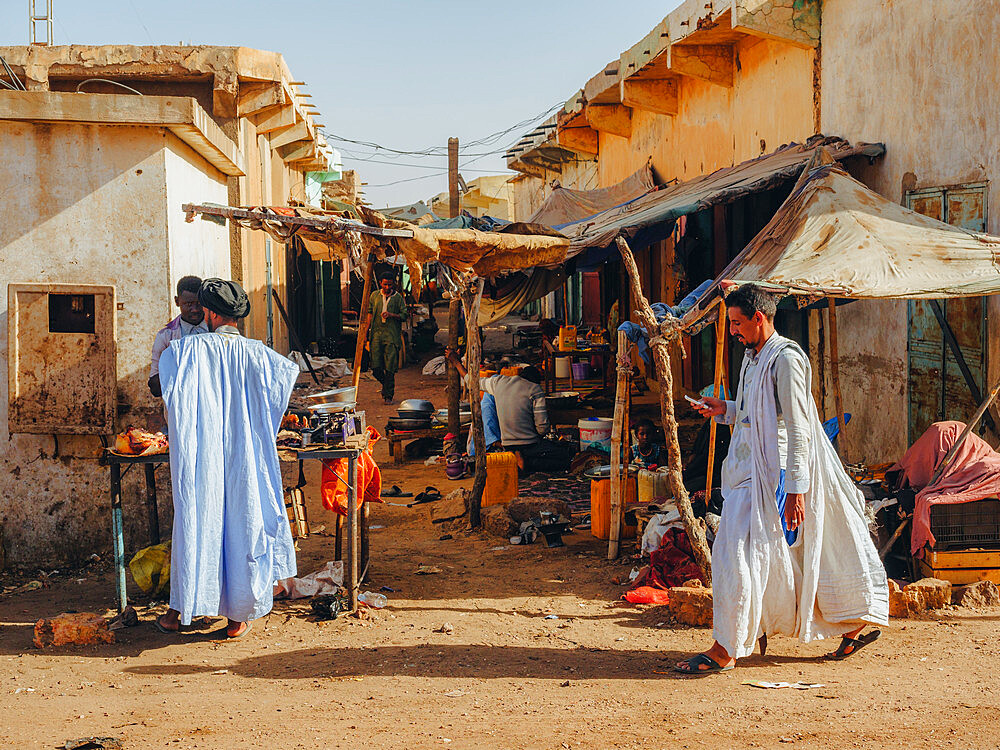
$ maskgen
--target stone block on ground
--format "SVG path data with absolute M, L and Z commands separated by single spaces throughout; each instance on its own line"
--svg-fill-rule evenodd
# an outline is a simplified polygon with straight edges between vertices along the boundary
M 713 623 L 713 611 L 712 590 L 704 587 L 699 583 L 698 587 L 690 586 L 676 587 L 669 589 L 669 600 L 668 607 L 672 615 L 677 622 L 688 625 L 702 627 L 711 627 Z
M 491 505 L 481 508 L 481 517 L 483 529 L 488 533 L 494 536 L 509 540 L 510 537 L 518 533 L 519 525 L 512 521 L 506 505 Z
M 897 618 L 907 618 L 930 610 L 939 609 L 952 603 L 952 587 L 950 582 L 932 578 L 925 578 L 900 588 L 895 581 L 889 580 L 889 591 L 890 617 Z
M 536 497 L 518 497 L 506 505 L 507 512 L 512 521 L 518 526 L 523 522 L 539 518 L 541 512 L 549 512 L 569 519 L 572 515 L 569 505 L 565 501 L 556 499 Z
M 109 630 L 109 624 L 106 619 L 95 613 L 84 612 L 71 614 L 65 613 L 52 618 L 39 619 L 35 626 L 33 642 L 36 647 L 41 648 L 66 645 L 91 645 L 101 643 L 115 643 L 114 633 Z
M 430 504 L 430 515 L 433 520 L 455 519 L 464 515 L 468 512 L 469 504 L 469 490 L 462 488 L 458 488 L 442 498 Z
M 953 588 L 952 597 L 952 603 L 962 607 L 977 609 L 1000 606 L 1000 589 L 991 581 L 985 580 L 963 586 Z

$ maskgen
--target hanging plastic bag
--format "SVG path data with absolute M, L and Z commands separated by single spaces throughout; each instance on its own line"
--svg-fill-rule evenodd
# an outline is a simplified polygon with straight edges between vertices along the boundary
M 343 459 L 322 461 L 321 499 L 325 508 L 341 515 L 347 516 L 348 498 L 348 459 Z M 368 426 L 368 447 L 362 453 L 357 462 L 356 469 L 356 476 L 359 504 L 366 502 L 381 502 L 381 472 L 372 456 L 372 449 L 382 437 L 373 426 Z
M 147 547 L 137 552 L 130 561 L 129 568 L 135 582 L 143 592 L 155 597 L 169 593 L 170 573 L 171 545 L 168 541 L 163 543 Z

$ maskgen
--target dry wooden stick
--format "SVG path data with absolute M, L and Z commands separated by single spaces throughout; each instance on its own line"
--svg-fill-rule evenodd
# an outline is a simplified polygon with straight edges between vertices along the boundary
M 610 526 L 608 560 L 614 560 L 619 556 L 624 502 L 623 495 L 627 478 L 627 465 L 623 465 L 623 450 L 622 441 L 627 431 L 627 401 L 630 387 L 627 368 L 628 339 L 624 331 L 617 331 L 617 369 L 616 392 L 612 433 L 610 488 Z
M 721 386 L 724 368 L 723 363 L 723 355 L 726 338 L 726 307 L 724 302 L 720 302 L 718 317 L 716 325 L 716 350 L 714 387 L 713 394 L 717 399 L 722 397 Z M 709 503 L 711 496 L 716 456 L 716 440 L 718 425 L 713 417 L 710 421 L 709 451 L 707 466 L 706 491 L 706 505 Z
M 660 399 L 664 433 L 667 440 L 668 462 L 668 479 L 684 526 L 690 540 L 695 560 L 702 571 L 705 585 L 711 586 L 711 557 L 704 531 L 694 516 L 689 497 L 683 482 L 681 458 L 673 398 L 673 380 L 667 341 L 660 335 L 660 326 L 650 305 L 642 291 L 638 271 L 633 254 L 626 241 L 620 235 L 616 239 L 638 305 L 641 322 L 650 334 L 649 344 L 660 380 Z
M 831 371 L 834 393 L 835 406 L 839 432 L 838 446 L 840 450 L 841 459 L 845 464 L 849 462 L 848 453 L 846 445 L 845 420 L 840 384 L 838 335 L 836 307 L 836 299 L 831 296 L 828 300 L 829 309 L 831 364 Z
M 358 333 L 353 368 L 353 380 L 352 384 L 355 390 L 355 397 L 356 401 L 361 372 L 361 362 L 364 349 L 364 345 L 367 334 L 366 316 L 369 312 L 369 298 L 371 291 L 372 277 L 375 261 L 375 256 L 371 254 L 364 268 L 365 278 L 358 320 Z
M 471 428 L 475 451 L 475 476 L 469 499 L 470 515 L 470 525 L 477 529 L 481 524 L 481 504 L 486 482 L 487 459 L 480 393 L 480 371 L 482 356 L 480 332 L 477 324 L 484 283 L 483 278 L 478 278 L 466 284 L 461 294 L 462 302 L 466 320 L 467 366 L 469 377 L 469 397 L 472 414 L 472 423 Z

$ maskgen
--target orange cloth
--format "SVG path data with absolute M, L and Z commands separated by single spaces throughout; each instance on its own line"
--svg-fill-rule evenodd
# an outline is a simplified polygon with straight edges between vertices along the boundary
M 932 504 L 962 503 L 1000 495 L 1000 456 L 984 440 L 973 433 L 968 435 L 949 466 L 933 486 L 927 486 L 937 466 L 965 428 L 965 424 L 957 421 L 946 421 L 932 424 L 891 470 L 903 470 L 902 486 L 911 488 L 917 492 L 911 535 L 911 553 L 921 558 L 925 544 L 934 545 L 935 540 L 930 528 L 930 508 Z
M 341 515 L 347 516 L 348 500 L 348 458 L 335 460 L 324 460 L 321 484 L 321 496 L 324 507 Z M 372 449 L 382 437 L 372 426 L 368 426 L 368 446 L 358 459 L 356 471 L 359 504 L 366 502 L 381 502 L 381 472 L 372 456 Z

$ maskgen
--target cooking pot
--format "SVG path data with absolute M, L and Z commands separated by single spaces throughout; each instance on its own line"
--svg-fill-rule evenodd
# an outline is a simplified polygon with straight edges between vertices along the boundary
M 404 399 L 399 406 L 399 411 L 417 411 L 429 414 L 434 411 L 434 406 L 430 401 L 419 399 Z
M 320 393 L 307 395 L 303 398 L 315 404 L 342 403 L 355 401 L 354 394 L 356 389 L 352 386 L 325 391 Z

